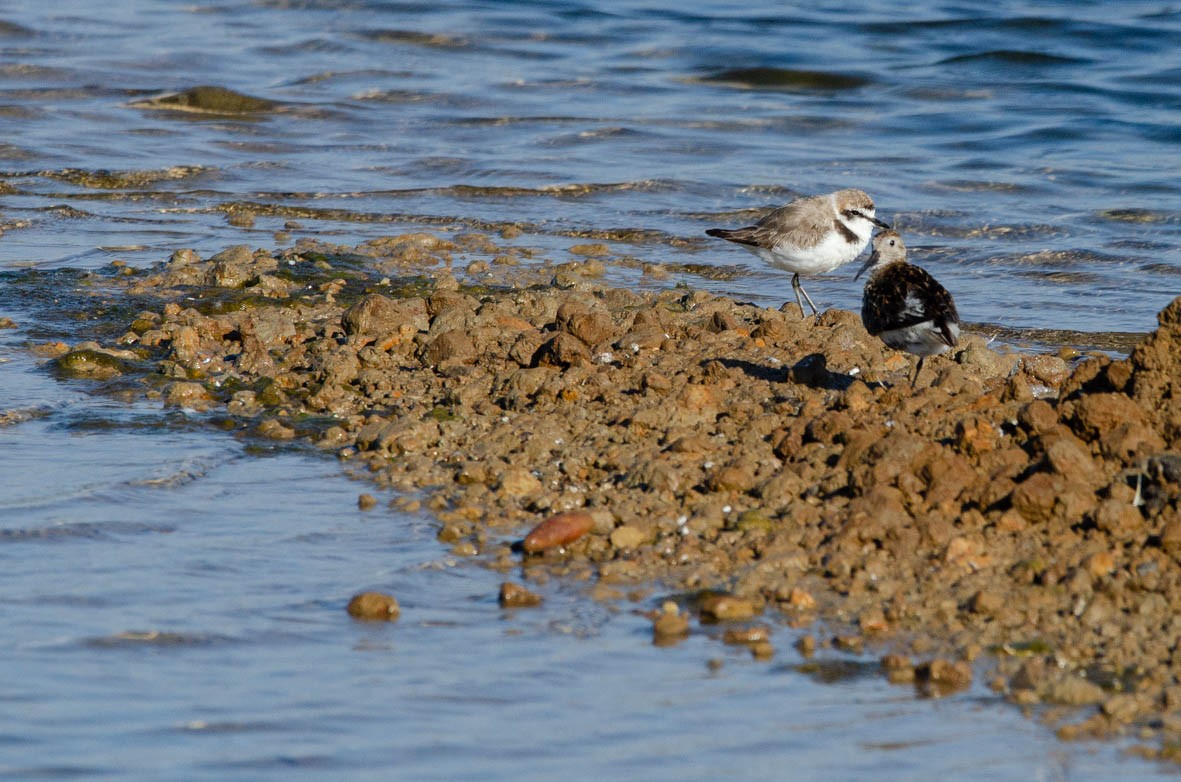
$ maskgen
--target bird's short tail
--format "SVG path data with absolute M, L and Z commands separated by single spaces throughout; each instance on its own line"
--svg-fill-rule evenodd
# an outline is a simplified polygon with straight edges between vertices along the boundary
M 732 229 L 724 229 L 712 228 L 706 230 L 705 233 L 710 236 L 725 239 L 730 239 L 731 235 L 735 233 Z

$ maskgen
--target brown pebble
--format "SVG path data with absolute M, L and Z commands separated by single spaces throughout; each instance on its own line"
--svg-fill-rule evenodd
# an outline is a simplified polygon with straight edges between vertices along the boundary
M 793 609 L 801 611 L 810 611 L 815 609 L 816 605 L 816 599 L 807 591 L 798 587 L 793 587 L 790 592 L 786 602 Z
M 734 628 L 726 630 L 723 637 L 723 642 L 727 644 L 736 645 L 750 645 L 768 642 L 770 635 L 770 631 L 768 627 L 761 625 L 755 625 L 747 628 Z
M 809 658 L 815 653 L 816 647 L 816 639 L 811 635 L 804 635 L 797 640 L 794 645 L 797 650 L 802 657 Z
M 725 594 L 711 594 L 702 599 L 700 605 L 701 616 L 704 621 L 717 622 L 747 619 L 753 617 L 755 613 L 754 605 L 748 600 Z
M 566 545 L 578 539 L 593 529 L 595 524 L 593 516 L 589 513 L 581 511 L 567 511 L 547 518 L 532 529 L 525 538 L 522 545 L 526 552 L 535 553 L 552 548 Z
M 772 659 L 774 655 L 774 647 L 769 641 L 762 641 L 750 645 L 750 653 L 755 660 L 764 661 Z
M 534 607 L 542 604 L 542 597 L 520 585 L 512 582 L 504 582 L 500 587 L 498 599 L 500 606 L 510 608 Z
M 372 495 L 367 493 L 363 493 L 359 495 L 357 502 L 359 510 L 368 510 L 376 506 L 378 500 Z
M 972 672 L 970 666 L 965 661 L 954 661 L 937 658 L 918 665 L 915 670 L 916 681 L 923 687 L 927 695 L 942 695 L 966 688 L 970 685 L 972 678 Z
M 393 621 L 399 618 L 400 612 L 399 604 L 393 596 L 377 592 L 363 592 L 352 597 L 347 606 L 347 611 L 352 617 L 362 620 L 378 620 Z
M 864 639 L 858 635 L 840 635 L 833 638 L 832 642 L 834 647 L 840 650 L 856 654 L 860 654 L 864 649 Z
M 636 548 L 646 542 L 648 536 L 644 531 L 637 527 L 629 525 L 624 525 L 613 530 L 609 537 L 611 544 L 614 548 L 626 550 Z
M 908 656 L 897 654 L 887 654 L 881 658 L 880 664 L 885 671 L 889 682 L 894 684 L 909 683 L 915 680 L 915 668 Z
M 678 606 L 673 601 L 666 601 L 659 612 L 653 617 L 653 644 L 659 646 L 666 646 L 675 644 L 689 635 L 689 618 L 681 613 Z

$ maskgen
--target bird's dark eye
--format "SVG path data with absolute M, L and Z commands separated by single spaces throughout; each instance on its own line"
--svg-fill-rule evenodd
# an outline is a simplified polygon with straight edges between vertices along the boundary
M 895 240 L 890 240 L 889 244 L 891 245 L 889 246 L 895 246 L 896 243 Z

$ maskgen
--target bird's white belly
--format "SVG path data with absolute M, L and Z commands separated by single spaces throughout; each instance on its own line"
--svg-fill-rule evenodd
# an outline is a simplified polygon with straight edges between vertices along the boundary
M 761 248 L 749 248 L 768 264 L 786 271 L 801 274 L 818 274 L 830 271 L 856 258 L 866 246 L 866 241 L 850 244 L 842 233 L 832 230 L 818 243 L 810 247 L 804 248 L 788 244 L 778 244 L 773 249 Z
M 880 332 L 878 336 L 890 347 L 908 352 L 920 356 L 927 356 L 940 354 L 949 350 L 949 346 L 943 339 L 940 331 L 933 321 L 925 321 L 908 327 Z M 953 323 L 948 325 L 954 338 L 958 339 L 959 333 L 959 326 Z

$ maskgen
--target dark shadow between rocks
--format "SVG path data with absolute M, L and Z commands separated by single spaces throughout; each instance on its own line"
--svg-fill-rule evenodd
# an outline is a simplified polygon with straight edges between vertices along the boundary
M 858 378 L 842 373 L 833 372 L 827 369 L 827 360 L 823 353 L 812 353 L 802 358 L 789 368 L 786 379 L 796 383 L 818 389 L 842 391 L 848 389 Z

